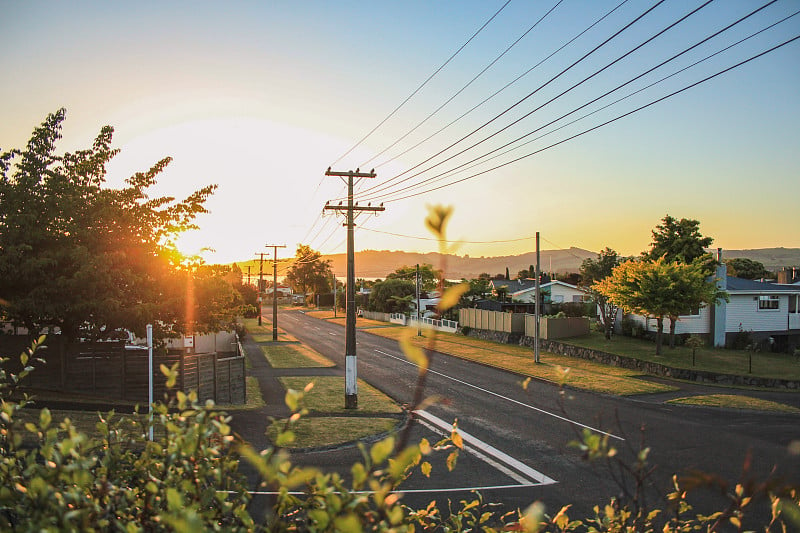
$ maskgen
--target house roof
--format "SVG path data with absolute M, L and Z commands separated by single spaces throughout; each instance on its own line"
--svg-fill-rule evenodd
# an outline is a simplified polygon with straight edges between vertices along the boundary
M 509 293 L 513 295 L 528 291 L 535 290 L 535 279 L 525 278 L 527 279 L 505 280 L 492 280 L 492 283 L 495 288 L 502 287 L 507 287 Z M 581 288 L 576 286 L 562 281 L 554 280 L 540 285 L 540 289 L 546 289 L 554 285 L 558 285 L 583 292 L 586 292 Z
M 766 282 L 751 280 L 730 276 L 726 276 L 727 291 L 731 292 L 750 293 L 800 293 L 800 286 L 794 285 L 783 285 L 771 282 Z

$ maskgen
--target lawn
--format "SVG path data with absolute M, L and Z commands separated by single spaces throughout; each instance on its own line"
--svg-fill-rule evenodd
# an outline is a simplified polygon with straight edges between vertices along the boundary
M 314 381 L 314 387 L 305 395 L 302 405 L 312 413 L 342 414 L 347 413 L 389 413 L 398 414 L 402 412 L 401 408 L 390 398 L 362 380 L 358 380 L 358 409 L 354 411 L 344 407 L 344 394 L 345 386 L 344 377 L 328 376 L 321 376 L 305 377 L 284 377 L 278 378 L 286 389 L 303 390 L 307 383 Z
M 426 348 L 490 366 L 506 369 L 523 375 L 556 383 L 561 383 L 577 388 L 615 395 L 630 395 L 674 391 L 678 388 L 639 379 L 641 372 L 603 365 L 579 359 L 544 352 L 540 354 L 540 364 L 536 364 L 533 359 L 533 351 L 529 348 L 517 345 L 503 344 L 449 333 L 424 331 L 423 337 L 417 337 L 415 329 L 401 326 L 368 330 L 372 334 L 396 339 L 409 338 L 413 344 Z
M 306 346 L 301 344 L 269 344 L 259 346 L 270 364 L 274 368 L 324 368 L 335 367 L 334 363 L 317 352 Z
M 800 409 L 792 406 L 780 403 L 747 396 L 722 394 L 716 394 L 714 395 L 704 395 L 673 399 L 667 402 L 672 404 L 689 405 L 720 408 L 791 413 L 794 414 L 800 414 Z
M 286 445 L 287 448 L 301 448 L 330 446 L 342 444 L 392 431 L 398 426 L 398 420 L 393 418 L 334 417 L 304 417 L 291 425 L 291 430 L 294 435 L 294 441 Z M 279 421 L 269 427 L 266 434 L 274 443 L 278 435 L 279 429 L 283 427 L 283 421 Z
M 745 350 L 739 350 L 704 347 L 696 349 L 695 366 L 692 365 L 692 349 L 681 346 L 672 349 L 665 345 L 662 348 L 662 355 L 655 356 L 655 343 L 646 340 L 616 335 L 610 342 L 600 333 L 594 332 L 587 336 L 564 339 L 566 343 L 615 354 L 632 357 L 640 360 L 658 363 L 677 368 L 705 371 L 721 374 L 746 375 L 775 379 L 800 380 L 800 361 L 790 355 L 765 352 L 756 352 L 752 354 L 752 373 L 749 366 L 750 353 Z

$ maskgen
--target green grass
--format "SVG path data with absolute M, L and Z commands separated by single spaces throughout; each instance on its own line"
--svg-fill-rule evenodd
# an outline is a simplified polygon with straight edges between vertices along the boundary
M 786 354 L 759 352 L 752 354 L 752 374 L 749 370 L 749 352 L 745 350 L 738 350 L 704 347 L 696 349 L 696 365 L 692 366 L 692 349 L 681 346 L 671 349 L 665 344 L 662 348 L 662 355 L 655 356 L 655 343 L 646 340 L 628 337 L 616 336 L 609 342 L 601 333 L 594 332 L 587 336 L 564 339 L 566 343 L 620 355 L 632 357 L 640 360 L 658 363 L 677 368 L 698 370 L 721 374 L 728 374 L 760 377 L 772 379 L 800 380 L 800 362 Z M 665 334 L 665 342 L 669 341 Z
M 674 391 L 678 388 L 639 379 L 641 372 L 608 366 L 579 359 L 544 352 L 540 354 L 540 365 L 534 362 L 533 349 L 516 345 L 504 344 L 448 333 L 425 331 L 423 337 L 416 336 L 416 329 L 400 326 L 392 328 L 385 328 L 368 331 L 373 334 L 399 340 L 407 337 L 415 345 L 498 368 L 506 369 L 530 377 L 566 385 L 585 390 L 617 395 L 631 395 Z
M 290 448 L 298 448 L 317 447 L 337 445 L 358 440 L 362 438 L 392 431 L 396 428 L 398 421 L 393 418 L 334 417 L 308 417 L 302 418 L 290 427 L 296 439 L 285 447 Z M 283 426 L 283 422 L 277 422 L 268 428 L 267 435 L 274 443 L 277 438 L 278 432 Z
M 701 395 L 675 399 L 667 402 L 672 404 L 689 405 L 720 408 L 777 412 L 800 414 L 800 409 L 789 405 L 779 403 L 741 395 L 713 394 L 715 395 Z
M 308 383 L 314 381 L 314 387 L 305 395 L 302 405 L 312 413 L 342 414 L 347 413 L 402 413 L 401 408 L 389 397 L 361 380 L 358 380 L 358 410 L 344 409 L 344 394 L 345 386 L 344 377 L 328 376 L 316 376 L 314 377 L 282 377 L 278 379 L 286 389 L 303 390 Z
M 335 367 L 334 363 L 317 352 L 304 345 L 296 344 L 271 344 L 269 345 L 261 345 L 260 347 L 270 364 L 274 368 L 324 368 Z

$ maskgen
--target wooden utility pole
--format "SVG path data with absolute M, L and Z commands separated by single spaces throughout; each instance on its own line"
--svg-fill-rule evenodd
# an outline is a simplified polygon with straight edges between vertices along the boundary
M 348 189 L 346 206 L 334 206 L 327 203 L 323 209 L 346 213 L 347 243 L 347 270 L 346 293 L 346 334 L 345 357 L 345 409 L 354 409 L 358 408 L 357 393 L 356 327 L 355 289 L 354 256 L 354 212 L 378 212 L 386 210 L 382 204 L 378 206 L 359 206 L 353 202 L 353 178 L 375 178 L 374 169 L 368 173 L 361 173 L 359 168 L 355 171 L 333 172 L 330 167 L 325 171 L 325 176 L 334 176 L 346 179 Z
M 287 247 L 284 245 L 269 245 L 269 244 L 264 247 L 272 247 L 274 251 L 273 270 L 272 312 L 273 310 L 272 323 L 273 341 L 278 341 L 278 327 L 277 322 L 278 322 L 277 299 L 277 249 Z
M 416 312 L 417 324 L 417 336 L 422 336 L 421 329 L 421 323 L 420 300 L 420 268 L 418 263 L 416 266 L 416 306 L 417 314 Z
M 535 290 L 535 302 L 534 349 L 535 363 L 540 363 L 540 343 L 539 339 L 540 335 L 541 295 L 540 286 L 540 277 L 541 273 L 540 262 L 540 246 L 539 233 L 537 230 L 536 235 L 536 245 Z
M 259 263 L 259 277 L 257 295 L 258 293 L 258 325 L 261 326 L 262 324 L 262 298 L 263 276 L 263 260 L 264 252 L 257 254 L 260 256 Z

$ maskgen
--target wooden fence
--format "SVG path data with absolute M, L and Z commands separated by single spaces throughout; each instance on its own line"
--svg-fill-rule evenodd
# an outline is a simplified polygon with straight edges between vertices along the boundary
M 38 351 L 34 357 L 44 360 L 28 363 L 35 368 L 21 385 L 27 389 L 70 393 L 112 401 L 117 400 L 130 401 L 146 404 L 148 400 L 148 349 L 127 348 L 121 343 L 110 342 L 67 344 L 58 336 L 50 336 L 46 342 L 46 346 Z M 161 401 L 178 391 L 188 392 L 195 389 L 201 402 L 210 399 L 221 404 L 240 404 L 245 402 L 245 365 L 243 356 L 234 352 L 229 354 L 206 353 L 202 354 L 166 353 L 155 352 L 153 358 L 153 378 L 154 400 Z M 31 344 L 29 337 L 2 335 L 0 339 L 0 355 L 9 359 L 5 366 L 11 372 L 18 372 L 21 368 L 18 354 Z M 162 364 L 170 368 L 177 364 L 178 376 L 175 386 L 171 391 L 166 387 L 166 378 L 160 370 Z
M 524 333 L 524 314 L 492 311 L 470 308 L 463 308 L 459 310 L 459 318 L 458 322 L 461 327 L 468 327 L 474 329 L 488 330 L 509 333 Z

